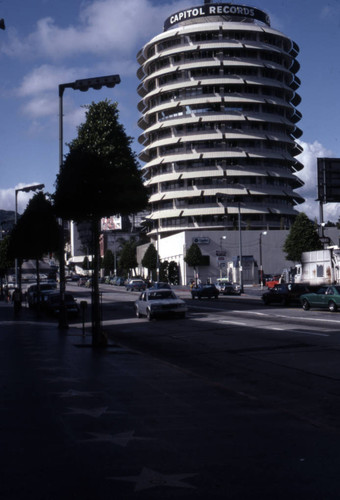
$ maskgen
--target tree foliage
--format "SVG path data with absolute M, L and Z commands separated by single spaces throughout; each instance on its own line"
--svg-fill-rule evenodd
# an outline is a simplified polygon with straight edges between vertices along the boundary
M 140 211 L 146 207 L 148 199 L 135 153 L 131 149 L 132 138 L 126 135 L 124 127 L 118 121 L 119 115 L 116 103 L 107 100 L 87 106 L 86 121 L 78 127 L 78 137 L 69 144 L 69 151 L 57 177 L 54 198 L 57 214 L 66 219 L 72 219 L 76 221 L 88 220 L 116 214 L 126 215 Z
M 188 249 L 184 258 L 185 261 L 191 268 L 192 266 L 195 270 L 200 263 L 202 258 L 202 254 L 200 249 L 198 245 L 194 242 Z
M 121 249 L 119 257 L 119 266 L 126 274 L 130 274 L 131 270 L 135 269 L 138 265 L 136 255 L 136 242 L 134 238 L 129 239 L 131 240 L 126 240 L 121 243 Z
M 152 243 L 150 243 L 143 257 L 141 262 L 143 267 L 148 268 L 148 272 L 150 278 L 150 274 L 154 279 L 154 271 L 156 271 L 157 267 L 158 260 L 157 251 L 155 247 Z
M 6 237 L 0 240 L 0 277 L 4 277 L 7 273 L 9 268 L 14 266 L 12 265 L 14 265 L 13 259 L 10 258 L 9 251 L 9 246 L 10 238 L 11 237 L 7 236 Z
M 24 212 L 11 232 L 9 246 L 9 254 L 12 258 L 23 259 L 41 259 L 44 254 L 57 250 L 59 242 L 59 227 L 55 216 L 53 207 L 51 203 L 42 192 L 38 192 L 30 200 Z
M 105 275 L 109 275 L 110 274 L 114 271 L 115 267 L 115 259 L 112 251 L 113 250 L 107 249 L 104 255 L 102 266 L 104 270 Z
M 179 268 L 178 264 L 174 261 L 170 261 L 168 268 L 168 279 L 170 283 L 174 285 L 178 285 L 179 283 Z
M 168 271 L 169 267 L 169 263 L 166 259 L 165 261 L 160 262 L 159 269 L 159 280 L 162 282 L 168 282 L 169 280 Z
M 286 253 L 286 259 L 296 262 L 301 262 L 301 254 L 306 251 L 321 250 L 323 247 L 317 232 L 317 226 L 309 219 L 305 213 L 301 212 L 297 217 L 284 243 L 283 249 Z

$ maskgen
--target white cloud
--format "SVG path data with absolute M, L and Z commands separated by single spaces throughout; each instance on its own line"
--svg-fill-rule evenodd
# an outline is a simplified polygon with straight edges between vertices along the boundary
M 135 81 L 134 92 L 138 84 L 136 73 L 138 67 L 136 55 L 141 46 L 148 41 L 152 33 L 156 34 L 162 32 L 162 23 L 170 14 L 187 5 L 185 0 L 155 6 L 148 0 L 95 0 L 82 6 L 78 18 L 66 28 L 57 26 L 51 17 L 38 20 L 33 32 L 24 38 L 14 30 L 9 30 L 8 35 L 9 42 L 2 44 L 1 48 L 9 57 L 28 60 L 35 59 L 43 62 L 25 75 L 15 93 L 25 101 L 22 107 L 22 113 L 33 120 L 37 120 L 49 117 L 54 121 L 58 113 L 57 90 L 59 84 L 95 75 L 120 74 L 127 84 L 129 77 Z M 127 89 L 126 85 L 119 91 L 126 93 Z M 36 123 L 34 130 L 40 130 Z M 72 111 L 73 116 L 80 114 Z M 74 117 L 73 122 L 79 125 Z
M 305 167 L 302 171 L 297 173 L 297 176 L 305 183 L 304 187 L 297 191 L 307 200 L 296 208 L 300 211 L 305 212 L 310 218 L 319 220 L 319 202 L 316 201 L 318 195 L 317 182 L 317 157 L 335 157 L 334 153 L 326 148 L 316 140 L 313 144 L 301 141 L 298 141 L 304 150 L 297 158 Z M 335 222 L 339 219 L 340 213 L 339 214 L 338 204 L 331 203 L 324 205 L 324 219 L 325 221 L 329 220 Z
M 36 57 L 43 56 L 54 60 L 84 54 L 108 55 L 113 52 L 117 54 L 129 54 L 137 46 L 146 42 L 146 33 L 156 34 L 162 31 L 162 22 L 171 12 L 179 10 L 182 6 L 188 6 L 185 0 L 155 6 L 148 0 L 97 0 L 82 8 L 79 16 L 78 23 L 64 28 L 57 27 L 53 18 L 49 17 L 41 19 L 37 22 L 35 31 L 24 39 L 20 39 L 17 33 L 13 31 L 9 32 L 9 43 L 3 46 L 2 51 L 10 56 L 25 57 Z
M 0 189 L 0 209 L 3 210 L 15 211 L 15 190 L 21 188 L 25 186 L 30 185 L 40 184 L 40 182 L 33 181 L 28 183 L 18 183 L 15 187 L 6 189 Z M 18 213 L 22 214 L 26 207 L 29 201 L 35 193 L 31 192 L 26 193 L 21 191 L 17 196 Z
M 36 68 L 26 75 L 25 75 L 19 88 L 17 91 L 18 95 L 24 97 L 42 93 L 42 92 L 51 91 L 56 92 L 59 82 L 65 82 L 72 81 L 76 78 L 79 78 L 79 72 L 82 76 L 83 71 L 87 71 L 80 68 L 70 68 L 54 66 L 49 64 L 44 64 Z

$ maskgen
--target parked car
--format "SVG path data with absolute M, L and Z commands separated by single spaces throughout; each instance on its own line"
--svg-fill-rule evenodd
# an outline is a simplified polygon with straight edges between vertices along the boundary
M 175 314 L 180 317 L 184 318 L 187 311 L 187 307 L 185 302 L 177 297 L 173 291 L 168 289 L 149 289 L 142 292 L 139 298 L 135 303 L 135 312 L 137 317 L 146 316 L 149 320 L 166 315 Z
M 165 282 L 152 282 L 150 288 L 151 289 L 171 289 L 171 287 L 169 283 Z
M 37 284 L 33 284 L 28 287 L 26 293 L 26 298 L 29 308 L 31 308 L 36 307 L 36 306 L 38 302 L 38 286 Z M 42 292 L 49 290 L 56 290 L 57 286 L 57 284 L 54 280 L 54 282 L 46 283 L 40 283 L 40 303 L 42 299 Z
M 300 303 L 300 299 L 301 295 L 314 291 L 310 287 L 304 284 L 284 283 L 286 284 L 279 284 L 275 286 L 271 289 L 264 293 L 263 292 L 262 299 L 264 304 L 267 305 L 274 303 L 282 305 L 288 305 L 292 303 Z
M 126 281 L 125 278 L 120 277 L 116 276 L 112 276 L 114 277 L 109 277 L 109 281 L 108 279 L 109 284 L 117 286 L 124 286 Z
M 141 291 L 146 289 L 146 284 L 143 280 L 139 279 L 133 279 L 129 280 L 126 286 L 126 290 L 129 291 Z
M 331 312 L 335 312 L 340 306 L 340 286 L 328 286 L 326 285 L 321 287 L 314 293 L 309 293 L 301 295 L 300 299 L 302 306 L 304 310 L 308 310 L 312 307 L 319 308 L 328 308 Z
M 209 298 L 209 299 L 213 297 L 217 299 L 219 295 L 219 291 L 214 284 L 199 284 L 196 286 L 194 286 L 191 290 L 192 299 L 199 298 L 197 299 L 205 298 Z
M 221 278 L 217 279 L 217 280 L 215 285 L 221 294 L 226 295 L 240 295 L 241 293 L 241 288 L 239 284 L 237 283 L 232 283 L 231 281 Z
M 45 311 L 49 314 L 54 315 L 58 315 L 60 310 L 60 295 L 59 291 L 47 291 L 42 293 L 42 306 Z M 79 312 L 79 307 L 73 295 L 69 293 L 65 293 L 65 305 L 68 316 L 78 316 Z

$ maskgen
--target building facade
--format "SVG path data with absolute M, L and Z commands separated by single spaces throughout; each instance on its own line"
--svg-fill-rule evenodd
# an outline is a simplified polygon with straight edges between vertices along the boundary
M 297 214 L 294 207 L 305 200 L 294 190 L 304 185 L 295 174 L 304 167 L 295 158 L 302 150 L 295 140 L 303 134 L 297 125 L 302 116 L 296 108 L 301 99 L 297 92 L 300 82 L 296 74 L 299 69 L 297 44 L 285 35 L 271 27 L 268 17 L 264 12 L 250 7 L 206 1 L 202 6 L 175 13 L 165 21 L 164 32 L 156 36 L 141 49 L 137 57 L 140 66 L 137 74 L 140 80 L 138 91 L 141 98 L 138 107 L 142 115 L 138 123 L 143 131 L 139 139 L 143 147 L 139 158 L 144 162 L 143 171 L 146 184 L 150 191 L 149 236 L 168 236 L 184 231 L 210 231 L 234 229 L 242 219 L 242 228 L 258 230 L 289 229 Z

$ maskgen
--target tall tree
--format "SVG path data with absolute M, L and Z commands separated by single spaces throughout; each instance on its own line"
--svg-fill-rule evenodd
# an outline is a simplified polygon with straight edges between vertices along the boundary
M 148 271 L 148 277 L 154 279 L 155 279 L 155 272 L 157 268 L 158 259 L 157 252 L 157 251 L 154 245 L 150 243 L 143 257 L 141 262 L 143 267 L 144 267 L 149 270 Z
M 92 341 L 95 346 L 106 345 L 107 342 L 101 328 L 98 277 L 99 273 L 99 243 L 100 219 L 115 214 L 128 215 L 142 210 L 146 207 L 148 199 L 135 153 L 131 149 L 132 138 L 126 135 L 125 129 L 119 122 L 119 116 L 117 104 L 106 100 L 86 107 L 86 120 L 78 129 L 78 137 L 69 144 L 70 150 L 57 176 L 54 200 L 57 214 L 65 219 L 72 219 L 77 222 L 91 220 L 92 230 L 92 251 L 94 258 L 94 267 L 92 293 Z
M 9 252 L 10 256 L 21 261 L 24 259 L 34 259 L 36 262 L 36 268 L 38 292 L 38 307 L 39 305 L 40 282 L 39 261 L 43 255 L 57 250 L 59 242 L 59 228 L 52 203 L 48 200 L 43 192 L 38 192 L 30 200 L 24 212 L 11 232 L 9 246 Z
M 286 259 L 296 262 L 301 262 L 301 254 L 306 251 L 321 250 L 323 247 L 317 232 L 317 225 L 310 220 L 305 213 L 301 212 L 297 217 L 284 243 L 283 249 L 286 253 Z
M 188 249 L 184 258 L 185 261 L 189 266 L 194 268 L 195 274 L 195 280 L 197 286 L 197 278 L 198 272 L 197 272 L 199 264 L 201 263 L 202 255 L 201 251 L 199 247 L 196 243 L 193 243 Z
M 121 245 L 121 249 L 119 257 L 119 267 L 123 270 L 125 275 L 130 276 L 131 272 L 134 272 L 134 270 L 138 265 L 136 254 L 136 243 L 135 239 L 125 240 Z
M 9 244 L 10 238 L 11 237 L 7 236 L 4 238 L 0 239 L 0 296 L 2 300 L 3 298 L 3 278 L 5 278 L 8 273 L 9 268 L 14 266 L 12 265 L 14 265 L 13 259 L 10 258 L 9 253 Z
M 165 261 L 162 261 L 159 266 L 159 280 L 162 282 L 168 282 L 169 280 L 169 273 L 168 275 L 169 267 L 169 263 L 166 259 Z
M 104 255 L 103 262 L 104 274 L 107 275 L 111 275 L 115 268 L 115 259 L 112 250 L 108 249 L 107 249 Z
M 179 268 L 178 264 L 174 261 L 170 261 L 168 268 L 168 278 L 170 283 L 176 285 L 180 284 L 179 283 Z

